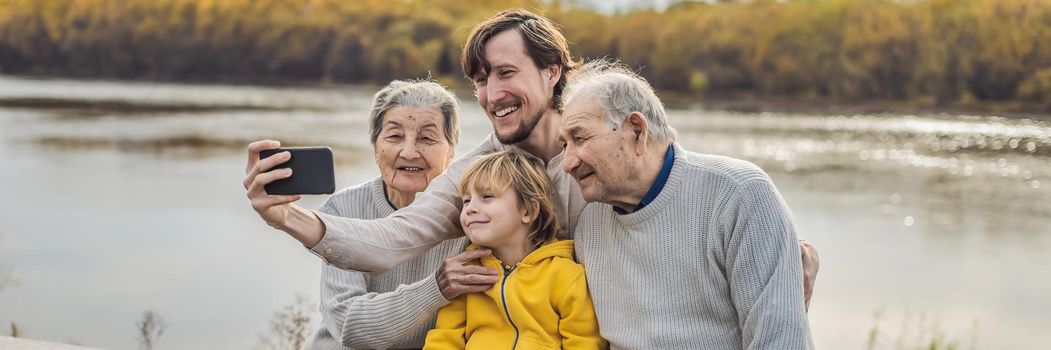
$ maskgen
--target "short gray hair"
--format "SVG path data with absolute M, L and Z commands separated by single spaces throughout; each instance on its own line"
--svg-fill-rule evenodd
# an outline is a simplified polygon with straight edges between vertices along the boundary
M 649 126 L 649 134 L 652 139 L 659 141 L 674 141 L 675 133 L 668 123 L 664 107 L 651 85 L 643 78 L 616 60 L 600 59 L 583 64 L 569 79 L 564 98 L 567 104 L 577 97 L 593 97 L 604 110 L 604 116 L 611 129 L 620 126 L 631 112 L 639 112 L 644 115 Z
M 381 130 L 383 117 L 387 111 L 395 107 L 417 107 L 438 109 L 443 117 L 444 127 L 444 137 L 451 146 L 456 146 L 459 140 L 460 133 L 458 116 L 460 111 L 458 101 L 454 94 L 435 81 L 427 79 L 422 80 L 394 80 L 374 95 L 369 122 L 371 144 L 375 145 Z

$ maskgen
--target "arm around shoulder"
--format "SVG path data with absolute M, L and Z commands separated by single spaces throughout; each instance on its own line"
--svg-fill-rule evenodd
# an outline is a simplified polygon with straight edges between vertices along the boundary
M 427 251 L 444 240 L 462 235 L 459 222 L 461 200 L 452 177 L 460 172 L 447 171 L 432 181 L 425 192 L 419 193 L 412 204 L 399 210 L 387 217 L 369 220 L 347 218 L 315 212 L 325 231 L 319 242 L 309 249 L 328 263 L 340 268 L 371 273 L 383 273 Z

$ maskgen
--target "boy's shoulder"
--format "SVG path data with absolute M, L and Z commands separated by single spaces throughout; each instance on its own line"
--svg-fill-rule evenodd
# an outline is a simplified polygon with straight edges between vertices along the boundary
M 559 277 L 565 279 L 574 279 L 583 274 L 585 270 L 583 265 L 576 261 L 574 250 L 574 240 L 560 240 L 540 247 L 548 250 L 547 264 L 548 264 L 549 273 L 554 273 Z
M 568 283 L 570 283 L 574 280 L 579 278 L 585 274 L 585 267 L 571 258 L 558 257 L 552 259 L 550 267 L 557 275 L 557 278 L 564 280 Z

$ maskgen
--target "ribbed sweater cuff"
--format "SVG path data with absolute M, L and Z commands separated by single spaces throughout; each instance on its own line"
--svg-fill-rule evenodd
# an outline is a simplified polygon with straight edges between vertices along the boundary
M 327 263 L 329 262 L 324 253 L 325 248 L 330 248 L 332 244 L 330 235 L 327 233 L 329 232 L 324 232 L 320 241 L 312 247 L 307 248 L 310 252 L 320 257 L 323 261 Z M 326 217 L 328 214 L 322 212 L 317 210 L 311 210 L 319 219 L 323 224 L 326 231 L 330 224 Z
M 416 289 L 417 296 L 421 301 L 421 305 L 425 305 L 425 310 L 432 310 L 436 312 L 438 308 L 442 307 L 450 303 L 442 294 L 436 280 L 435 274 L 429 274 L 428 277 L 411 285 L 410 288 Z
M 399 288 L 398 290 L 382 294 L 396 294 L 395 298 L 380 298 L 346 311 L 343 339 L 344 345 L 353 348 L 362 348 L 385 347 L 413 336 L 421 331 L 421 327 L 434 318 L 440 308 L 449 303 L 440 293 L 435 279 L 432 275 L 427 278 Z

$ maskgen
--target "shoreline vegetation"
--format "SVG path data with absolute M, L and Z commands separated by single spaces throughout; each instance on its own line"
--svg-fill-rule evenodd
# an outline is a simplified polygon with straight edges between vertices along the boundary
M 939 105 L 930 100 L 902 100 L 874 99 L 853 101 L 829 98 L 798 98 L 779 96 L 766 97 L 742 94 L 735 96 L 706 96 L 697 93 L 657 90 L 667 107 L 671 109 L 695 109 L 752 113 L 770 112 L 827 115 L 876 115 L 883 114 L 912 115 L 960 115 L 1017 119 L 1027 119 L 1051 122 L 1051 110 L 1043 111 L 1034 104 L 1016 100 L 1002 101 L 965 101 Z M 90 116 L 112 114 L 161 113 L 228 111 L 256 111 L 327 110 L 322 107 L 246 105 L 198 105 L 155 103 L 139 103 L 117 99 L 107 100 L 85 100 L 60 98 L 0 97 L 0 108 L 23 108 L 56 111 L 76 111 L 77 116 Z M 242 81 L 194 82 L 171 80 L 134 79 L 130 80 L 101 79 L 100 81 L 115 82 L 131 81 L 163 84 L 167 83 L 186 84 L 213 84 L 218 83 L 249 87 L 310 88 L 377 87 L 373 84 L 299 82 L 287 81 L 279 83 Z M 14 78 L 50 80 L 79 79 L 75 77 L 21 75 Z M 467 101 L 473 92 L 462 86 L 453 89 L 459 97 Z
M 21 76 L 58 76 L 74 78 L 264 84 L 382 84 L 392 79 L 431 76 L 455 88 L 470 88 L 459 68 L 459 50 L 471 26 L 501 9 L 520 7 L 546 14 L 562 27 L 577 58 L 616 57 L 638 70 L 661 91 L 722 109 L 749 110 L 764 109 L 874 111 L 955 111 L 1046 119 L 1051 112 L 1051 44 L 1051 2 L 1036 0 L 944 0 L 880 1 L 876 0 L 680 2 L 661 10 L 641 8 L 605 13 L 568 1 L 496 1 L 479 3 L 449 0 L 387 1 L 296 0 L 234 1 L 184 0 L 0 0 L 0 73 Z

